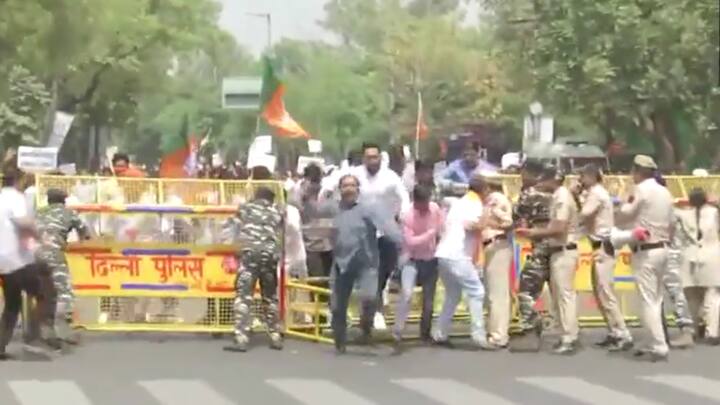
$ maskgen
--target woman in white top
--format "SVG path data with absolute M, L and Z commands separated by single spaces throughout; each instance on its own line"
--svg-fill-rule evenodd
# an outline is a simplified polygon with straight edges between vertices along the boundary
M 683 260 L 681 268 L 682 283 L 691 313 L 695 319 L 696 325 L 704 325 L 704 334 L 710 344 L 720 345 L 719 329 L 720 321 L 720 212 L 717 206 L 708 204 L 705 192 L 700 189 L 693 189 L 689 196 L 691 209 L 678 210 L 676 231 L 683 241 Z M 703 334 L 701 328 L 698 338 Z

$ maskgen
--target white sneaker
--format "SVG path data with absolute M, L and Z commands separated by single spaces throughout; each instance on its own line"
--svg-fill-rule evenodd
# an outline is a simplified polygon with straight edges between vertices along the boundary
M 387 325 L 384 317 L 382 313 L 378 312 L 376 312 L 374 319 L 374 329 L 379 330 L 385 330 L 387 329 Z

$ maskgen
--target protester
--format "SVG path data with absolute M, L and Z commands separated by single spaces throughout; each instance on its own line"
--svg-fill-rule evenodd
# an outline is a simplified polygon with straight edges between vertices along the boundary
M 368 344 L 371 340 L 372 317 L 376 310 L 380 260 L 380 255 L 377 232 L 382 233 L 393 249 L 397 249 L 402 240 L 402 235 L 390 212 L 359 199 L 360 189 L 360 182 L 354 175 L 345 175 L 338 181 L 341 197 L 339 204 L 328 201 L 319 208 L 334 213 L 335 236 L 333 240 L 334 265 L 331 274 L 331 292 L 332 326 L 336 350 L 340 354 L 345 353 L 347 342 L 347 312 L 351 293 L 356 286 L 359 295 L 361 311 L 360 327 L 362 334 L 359 342 Z
M 420 337 L 423 342 L 431 342 L 431 326 L 436 285 L 438 277 L 437 260 L 434 255 L 438 239 L 442 232 L 444 219 L 442 211 L 436 203 L 431 201 L 431 190 L 423 185 L 418 185 L 414 188 L 412 207 L 401 215 L 401 221 L 403 229 L 404 247 L 401 259 L 401 292 L 397 305 L 393 335 L 396 351 L 401 351 L 402 334 L 409 313 L 413 291 L 417 283 L 422 286 L 422 301 L 420 327 Z
M 38 275 L 38 269 L 34 261 L 30 242 L 39 238 L 32 218 L 28 217 L 28 209 L 24 196 L 17 188 L 20 173 L 15 168 L 5 167 L 2 174 L 2 188 L 0 192 L 0 276 L 4 300 L 4 306 L 0 323 L 0 361 L 12 358 L 7 352 L 7 347 L 12 339 L 21 309 L 23 292 L 31 299 L 35 299 L 37 303 L 28 313 L 27 332 L 23 337 L 26 351 L 46 356 L 48 352 L 40 341 L 40 321 L 42 309 L 47 307 L 47 295 L 43 293 Z

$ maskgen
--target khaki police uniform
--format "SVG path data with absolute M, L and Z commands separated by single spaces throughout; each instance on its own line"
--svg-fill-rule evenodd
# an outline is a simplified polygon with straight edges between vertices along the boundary
M 671 193 L 653 178 L 649 178 L 636 185 L 632 200 L 622 205 L 620 211 L 634 227 L 640 226 L 649 231 L 649 239 L 639 244 L 634 248 L 631 262 L 641 303 L 641 317 L 644 328 L 649 332 L 650 340 L 648 347 L 654 354 L 665 355 L 669 352 L 662 323 L 663 277 L 668 261 L 668 246 L 671 239 L 674 222 L 674 202 Z M 635 158 L 634 165 L 650 169 L 657 169 L 655 162 L 649 157 L 640 155 Z
M 550 220 L 566 222 L 567 226 L 564 234 L 558 237 L 550 238 L 549 242 L 551 247 L 550 268 L 550 284 L 553 301 L 558 317 L 562 343 L 573 343 L 578 340 L 579 328 L 577 316 L 577 293 L 575 287 L 575 276 L 578 260 L 577 242 L 579 238 L 578 225 L 578 207 L 570 191 L 562 185 L 553 193 Z
M 487 226 L 483 231 L 483 239 L 485 247 L 485 282 L 489 307 L 488 322 L 487 328 L 490 342 L 499 346 L 506 346 L 509 339 L 508 335 L 511 313 L 510 268 L 512 261 L 513 251 L 508 239 L 507 230 L 512 224 L 512 202 L 501 192 L 491 192 L 486 199 L 484 209 L 484 215 Z M 491 178 L 486 178 L 487 183 L 502 180 Z
M 607 324 L 609 337 L 616 339 L 630 340 L 631 336 L 627 327 L 613 287 L 616 261 L 614 250 L 607 239 L 614 225 L 614 210 L 609 192 L 599 183 L 587 190 L 580 214 L 580 222 L 585 225 L 585 232 L 591 240 L 593 251 L 593 260 L 592 281 L 593 291 L 600 311 Z

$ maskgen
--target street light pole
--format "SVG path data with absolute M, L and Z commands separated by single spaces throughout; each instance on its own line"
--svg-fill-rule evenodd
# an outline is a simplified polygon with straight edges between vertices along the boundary
M 267 40 L 265 52 L 269 55 L 272 45 L 272 18 L 270 13 L 251 13 L 247 12 L 246 15 L 260 18 L 264 18 L 266 22 L 266 36 Z M 260 128 L 261 122 L 259 114 L 256 120 L 256 136 L 258 136 L 260 132 Z
M 268 53 L 272 45 L 272 18 L 270 13 L 246 13 L 247 15 L 260 18 L 264 18 L 266 22 L 266 33 L 267 37 L 266 50 Z

